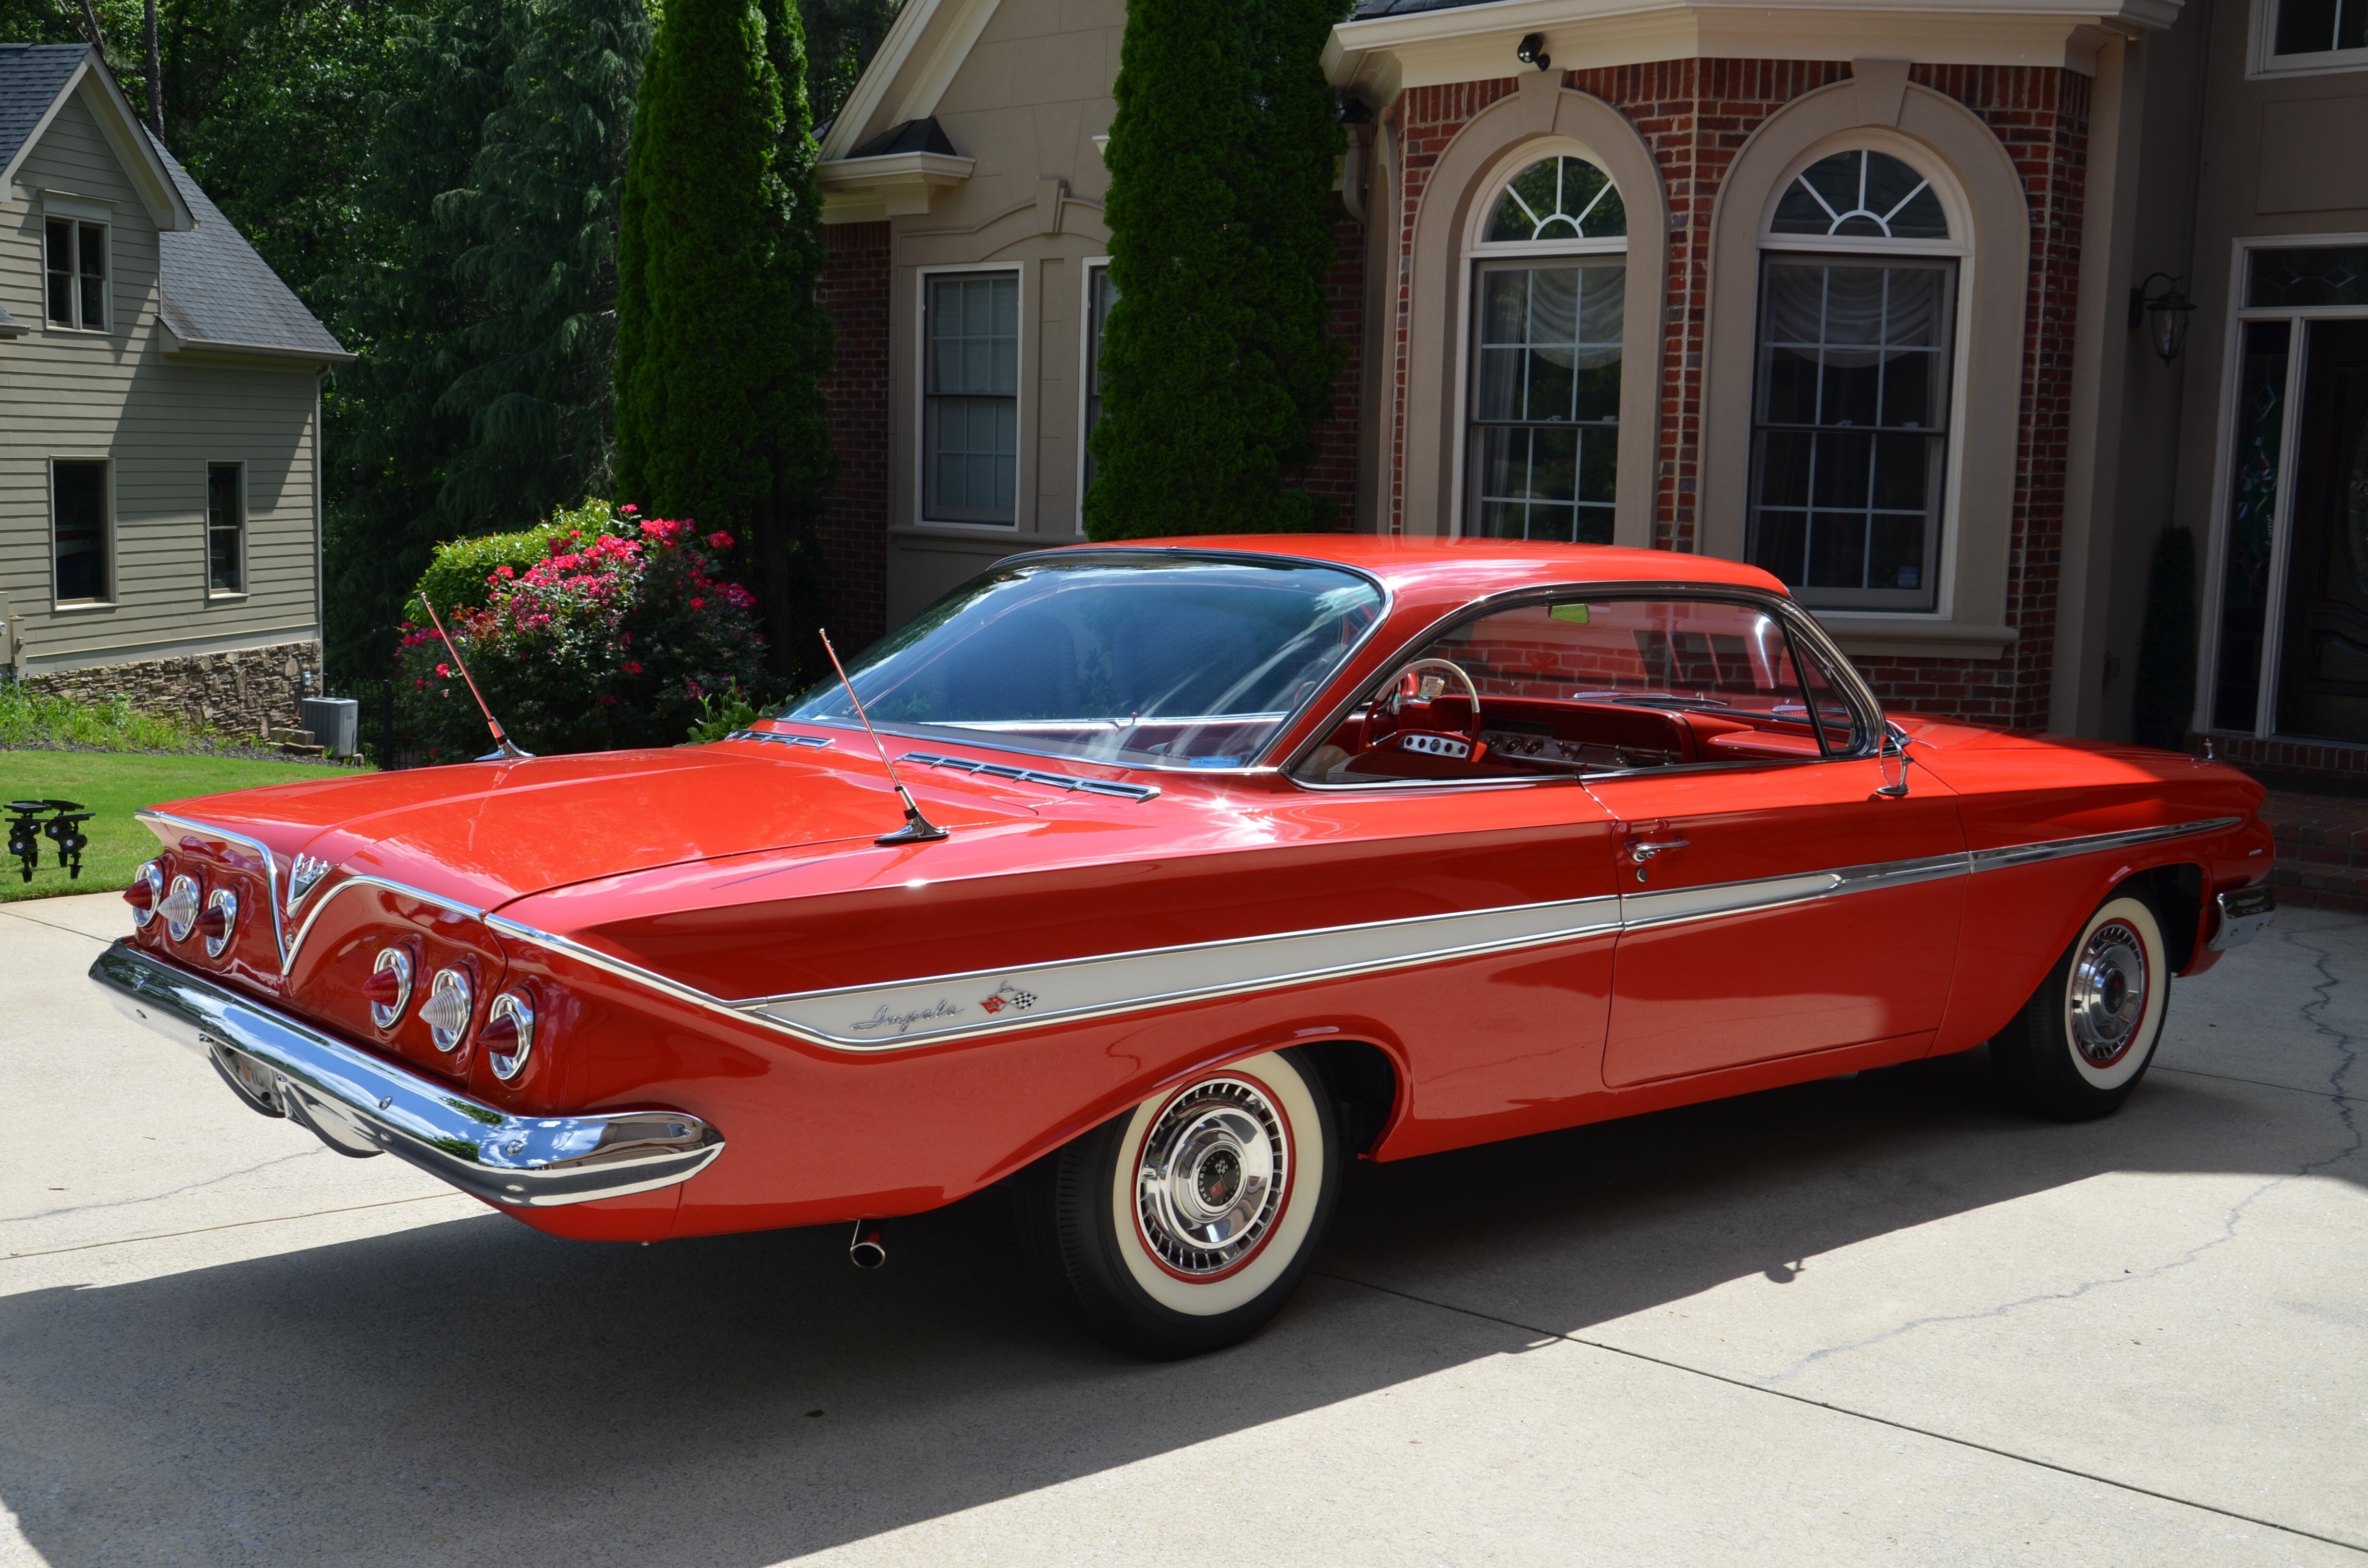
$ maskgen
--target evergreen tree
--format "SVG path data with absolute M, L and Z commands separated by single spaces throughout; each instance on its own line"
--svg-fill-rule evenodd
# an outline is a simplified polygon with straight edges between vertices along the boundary
M 1092 437 L 1098 476 L 1086 500 L 1088 533 L 1098 539 L 1215 532 L 1294 530 L 1328 525 L 1332 508 L 1290 483 L 1315 453 L 1315 429 L 1327 412 L 1341 355 L 1328 335 L 1322 283 L 1333 256 L 1327 210 L 1334 160 L 1342 142 L 1318 63 L 1326 32 L 1341 10 L 1336 0 L 1133 0 L 1128 10 L 1108 154 L 1111 278 L 1120 298 L 1106 324 L 1102 355 L 1103 416 Z
M 776 673 L 786 676 L 803 660 L 814 608 L 814 530 L 833 467 L 820 386 L 831 356 L 830 328 L 816 299 L 822 252 L 800 18 L 783 0 L 669 0 L 654 40 L 637 106 L 622 207 L 618 340 L 618 499 L 734 534 L 749 558 Z

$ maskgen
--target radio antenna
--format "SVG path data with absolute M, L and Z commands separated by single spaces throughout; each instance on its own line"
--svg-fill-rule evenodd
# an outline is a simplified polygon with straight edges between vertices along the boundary
M 898 776 L 882 741 L 874 730 L 825 630 L 820 631 L 821 639 L 854 710 L 873 744 L 890 780 L 903 802 L 905 826 L 875 840 L 879 846 L 894 846 L 938 841 L 950 837 L 949 830 L 928 822 Z
M 531 759 L 533 754 L 525 751 L 509 739 L 478 690 L 465 663 L 426 594 L 422 592 L 418 600 L 427 610 L 433 624 L 485 719 L 495 744 L 495 751 L 473 759 L 481 762 L 498 760 L 517 761 Z

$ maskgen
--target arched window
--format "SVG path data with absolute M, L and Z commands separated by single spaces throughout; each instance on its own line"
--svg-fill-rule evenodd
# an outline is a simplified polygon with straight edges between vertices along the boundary
M 1782 578 L 1804 603 L 1825 608 L 1928 611 L 1936 606 L 1951 428 L 1960 251 L 1949 213 L 1930 178 L 1900 157 L 1874 148 L 1854 148 L 1816 158 L 1784 185 L 1763 232 L 1755 380 L 1749 559 Z
M 1579 155 L 1557 154 L 1531 161 L 1512 175 L 1491 203 L 1475 249 L 1474 357 L 1466 449 L 1468 532 L 1490 537 L 1608 543 L 1612 538 L 1625 289 L 1626 215 L 1619 191 L 1600 167 Z

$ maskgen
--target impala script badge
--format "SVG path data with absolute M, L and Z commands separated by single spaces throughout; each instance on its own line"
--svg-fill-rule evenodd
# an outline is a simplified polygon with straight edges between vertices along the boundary
M 291 912 L 331 869 L 330 864 L 324 859 L 307 855 L 299 854 L 292 867 L 286 905 Z
M 860 1033 L 885 1028 L 898 1035 L 905 1034 L 914 1025 L 962 1013 L 966 1009 L 942 998 L 931 1007 L 893 1014 L 885 1004 L 881 1004 L 871 1017 L 854 1022 L 848 1027 Z

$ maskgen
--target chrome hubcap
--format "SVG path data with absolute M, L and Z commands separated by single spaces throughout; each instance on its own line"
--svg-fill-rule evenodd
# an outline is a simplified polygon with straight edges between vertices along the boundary
M 2148 972 L 2142 940 L 2129 925 L 2111 920 L 2097 928 L 2083 946 L 2072 971 L 2068 999 L 2072 1041 L 2084 1059 L 2093 1066 L 2105 1067 L 2120 1060 L 2129 1049 L 2145 1017 L 2149 995 Z
M 1144 1239 L 1162 1262 L 1179 1274 L 1197 1276 L 1221 1273 L 1247 1257 L 1268 1234 L 1279 1214 L 1291 1153 L 1284 1121 L 1263 1091 L 1240 1078 L 1219 1078 L 1194 1085 L 1158 1118 L 1144 1144 L 1137 1175 L 1137 1206 Z

